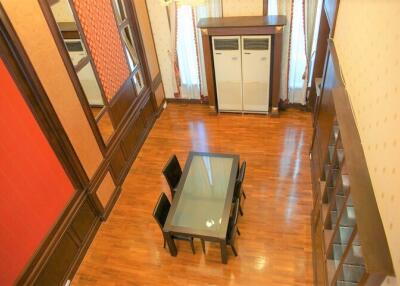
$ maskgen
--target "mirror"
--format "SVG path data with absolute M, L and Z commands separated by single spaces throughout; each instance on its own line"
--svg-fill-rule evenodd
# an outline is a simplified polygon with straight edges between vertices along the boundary
M 115 11 L 117 18 L 117 20 L 118 24 L 122 24 L 126 19 L 126 12 L 125 5 L 123 1 L 124 0 L 113 0 L 113 3 Z
M 131 28 L 127 19 L 125 4 L 124 0 L 112 0 L 115 16 L 117 20 L 118 27 L 122 38 L 127 59 L 130 71 L 134 73 L 133 80 L 137 95 L 140 94 L 144 87 L 142 72 L 139 65 L 139 60 L 137 52 L 133 38 Z
M 114 131 L 110 116 L 104 102 L 102 91 L 99 85 L 90 57 L 87 52 L 87 49 L 80 33 L 75 17 L 68 0 L 57 0 L 59 1 L 49 0 L 50 8 L 53 15 L 67 51 L 74 68 L 74 70 L 81 85 L 91 111 L 96 121 L 104 142 L 107 143 L 111 137 Z

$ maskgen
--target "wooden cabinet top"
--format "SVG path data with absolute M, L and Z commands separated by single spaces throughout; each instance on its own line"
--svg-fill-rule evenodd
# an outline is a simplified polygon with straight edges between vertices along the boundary
M 197 27 L 203 29 L 214 28 L 227 28 L 250 27 L 256 27 L 279 26 L 286 26 L 286 16 L 282 15 L 278 15 L 276 16 L 249 16 L 235 17 L 213 18 L 201 18 L 198 23 Z

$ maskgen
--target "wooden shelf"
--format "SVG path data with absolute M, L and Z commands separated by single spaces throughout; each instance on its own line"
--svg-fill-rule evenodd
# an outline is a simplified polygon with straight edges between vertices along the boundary
M 317 77 L 316 79 L 315 77 L 315 84 L 317 97 L 320 97 L 321 96 L 322 86 L 322 79 L 321 77 Z
M 328 44 L 329 51 L 326 64 L 326 72 L 324 76 L 322 103 L 317 115 L 314 133 L 319 134 L 318 140 L 314 142 L 312 152 L 321 157 L 311 159 L 320 162 L 321 177 L 320 188 L 322 200 L 314 206 L 321 214 L 320 237 L 313 238 L 317 245 L 323 244 L 324 256 L 326 260 L 326 267 L 322 266 L 326 271 L 326 285 L 352 286 L 357 285 L 380 285 L 386 276 L 394 276 L 394 271 L 392 261 L 369 174 L 363 149 L 348 96 L 341 77 L 338 60 L 333 41 L 329 39 Z M 320 268 L 320 264 L 314 264 L 316 268 Z M 316 269 L 317 274 L 322 270 Z
M 335 261 L 333 260 L 327 259 L 326 262 L 327 282 L 328 280 L 327 285 L 331 284 L 328 282 L 331 281 L 332 281 L 336 268 Z
M 332 95 L 337 118 L 339 125 L 344 150 L 349 150 L 349 152 L 345 152 L 346 168 L 348 172 L 352 199 L 354 206 L 360 240 L 364 251 L 365 262 L 369 272 L 387 273 L 389 275 L 394 275 L 394 270 L 388 245 L 376 200 L 365 157 L 359 133 L 356 125 L 349 98 L 344 86 L 340 88 L 334 89 Z M 333 42 L 330 39 L 329 44 L 332 56 L 338 61 Z

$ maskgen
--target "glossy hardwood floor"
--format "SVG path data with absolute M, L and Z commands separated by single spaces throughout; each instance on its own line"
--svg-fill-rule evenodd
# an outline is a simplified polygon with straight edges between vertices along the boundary
M 286 111 L 278 118 L 272 118 L 261 115 L 222 114 L 217 116 L 205 105 L 182 105 L 170 104 L 157 121 L 138 156 L 124 184 L 122 193 L 108 220 L 102 225 L 75 277 L 72 285 L 283 285 L 312 285 L 312 261 L 310 227 L 310 212 L 312 208 L 311 182 L 308 152 L 312 133 L 310 113 L 293 110 Z M 220 260 L 220 250 L 218 244 L 206 243 L 207 254 L 202 253 L 200 241 L 195 239 L 196 255 L 192 254 L 189 242 L 177 241 L 178 257 L 171 257 L 167 249 L 162 248 L 162 234 L 151 214 L 161 191 L 170 195 L 169 189 L 161 171 L 169 156 L 175 152 L 183 167 L 189 150 L 240 154 L 241 160 L 247 160 L 247 169 L 244 186 L 247 197 L 244 206 L 244 216 L 238 220 L 241 233 L 236 242 L 239 256 L 235 257 L 228 248 L 228 265 L 223 265 Z

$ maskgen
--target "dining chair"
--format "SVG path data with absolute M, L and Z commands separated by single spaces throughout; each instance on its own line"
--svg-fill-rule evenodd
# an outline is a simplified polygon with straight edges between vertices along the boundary
M 237 233 L 240 237 L 240 232 L 238 226 L 237 226 L 239 210 L 240 206 L 239 201 L 235 201 L 234 208 L 231 216 L 229 219 L 226 237 L 226 245 L 230 246 L 235 256 L 238 256 L 237 251 L 234 245 L 236 236 Z M 205 252 L 205 243 L 203 239 L 201 239 L 201 243 L 203 251 L 204 254 Z
M 239 205 L 239 211 L 241 215 L 242 216 L 243 216 L 243 212 L 241 204 L 242 198 L 242 180 L 239 180 L 239 179 L 235 181 L 235 187 L 233 196 L 232 201 L 232 205 L 237 204 Z
M 235 184 L 234 194 L 232 200 L 233 204 L 237 199 L 239 202 L 239 211 L 241 215 L 242 216 L 243 216 L 242 199 L 242 195 L 245 200 L 246 198 L 246 194 L 245 196 L 243 185 L 245 174 L 247 164 L 246 161 L 243 161 L 238 172 L 238 173 Z
M 176 192 L 176 188 L 180 180 L 182 174 L 182 170 L 176 155 L 172 155 L 164 167 L 163 171 L 162 172 L 164 175 L 167 181 L 170 188 L 172 198 L 174 198 Z
M 163 228 L 168 215 L 169 210 L 171 206 L 171 204 L 168 198 L 164 192 L 161 194 L 153 211 L 153 216 L 154 218 L 158 224 L 163 234 L 164 241 L 163 242 L 163 246 L 165 249 L 166 244 L 166 240 L 165 240 Z M 193 241 L 193 237 L 189 237 L 178 235 L 174 235 L 173 234 L 172 239 L 179 240 L 185 240 L 190 242 L 193 254 L 195 254 L 195 250 Z
M 247 164 L 246 161 L 243 161 L 240 168 L 237 178 L 237 180 L 240 180 L 242 184 L 241 187 L 241 194 L 243 195 L 244 199 L 246 199 L 246 195 L 244 191 L 243 184 L 243 183 L 245 176 L 246 168 Z

